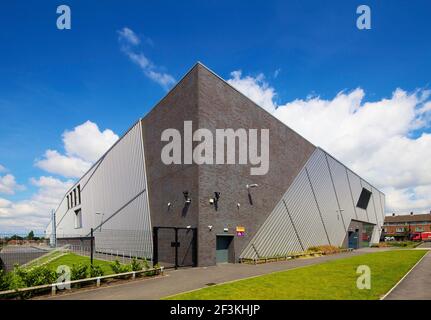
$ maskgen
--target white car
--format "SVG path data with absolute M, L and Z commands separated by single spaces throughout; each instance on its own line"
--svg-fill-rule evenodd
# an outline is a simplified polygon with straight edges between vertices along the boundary
M 395 241 L 395 238 L 392 236 L 387 236 L 389 237 L 385 237 L 384 241 L 385 239 L 385 242 L 390 241 Z

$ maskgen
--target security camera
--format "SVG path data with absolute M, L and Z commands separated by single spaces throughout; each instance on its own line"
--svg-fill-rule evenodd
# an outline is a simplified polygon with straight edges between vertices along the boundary
M 209 200 L 209 204 L 213 205 L 214 203 L 214 198 L 210 198 Z
M 208 228 L 210 231 L 212 230 L 213 226 L 211 225 L 209 225 Z
M 186 191 L 183 191 L 184 199 L 185 197 L 185 202 L 186 204 L 190 204 L 191 203 L 191 199 L 189 195 L 189 193 L 186 189 Z

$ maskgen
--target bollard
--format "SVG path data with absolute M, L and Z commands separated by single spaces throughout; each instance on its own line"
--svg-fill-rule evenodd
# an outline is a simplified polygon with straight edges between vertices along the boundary
M 51 293 L 52 296 L 56 295 L 56 285 L 54 284 L 52 284 L 52 288 Z
M 101 280 L 99 276 L 97 279 L 96 286 L 99 287 L 100 287 L 100 282 Z
M 134 271 L 132 274 L 132 279 L 135 279 L 136 278 L 136 274 Z

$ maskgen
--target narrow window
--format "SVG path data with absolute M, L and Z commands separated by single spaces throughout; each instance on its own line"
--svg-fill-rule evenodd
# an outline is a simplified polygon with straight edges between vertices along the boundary
M 80 206 L 81 202 L 81 189 L 79 184 L 77 188 L 78 192 L 78 203 Z
M 367 209 L 371 195 L 372 193 L 368 190 L 364 188 L 363 188 L 356 206 L 365 210 Z
M 71 209 L 70 208 L 69 195 L 67 195 L 67 209 Z
M 71 191 L 70 195 L 71 201 L 71 208 L 75 207 L 74 206 L 74 203 L 73 194 Z
M 76 188 L 73 190 L 74 200 L 75 206 L 79 204 L 78 202 Z
M 82 228 L 82 213 L 81 209 L 79 209 L 75 211 L 75 229 Z

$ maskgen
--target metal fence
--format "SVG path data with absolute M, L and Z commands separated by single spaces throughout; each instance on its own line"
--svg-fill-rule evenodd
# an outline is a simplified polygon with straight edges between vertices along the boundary
M 127 264 L 131 262 L 133 258 L 140 260 L 147 260 L 149 266 L 152 266 L 153 251 L 152 242 L 152 234 L 137 230 L 95 229 L 92 233 L 83 235 L 62 233 L 57 235 L 55 243 L 47 237 L 39 238 L 35 238 L 38 240 L 29 240 L 27 235 L 20 235 L 0 234 L 0 268 L 7 272 L 12 271 L 15 265 L 23 266 L 30 265 L 34 265 L 33 260 L 42 259 L 44 264 L 48 262 L 52 259 L 48 255 L 54 250 L 63 251 L 62 253 L 72 252 L 78 255 L 85 256 L 94 259 L 109 261 L 113 261 L 117 260 L 123 264 Z M 47 255 L 46 259 L 43 255 Z
M 84 236 L 80 235 L 66 234 L 57 234 L 56 247 L 58 247 L 69 250 L 77 254 L 94 258 L 95 259 L 110 261 L 118 260 L 123 263 L 130 263 L 133 258 L 140 260 L 146 260 L 151 265 L 152 257 L 152 237 L 151 233 L 139 230 L 132 230 L 112 229 L 98 228 L 89 233 Z
M 84 232 L 74 234 L 58 233 L 55 240 L 49 236 L 32 239 L 27 235 L 0 235 L 0 268 L 9 272 L 17 265 L 26 267 L 44 264 L 48 263 L 62 255 L 70 252 L 96 260 L 113 261 L 117 260 L 121 263 L 130 264 L 134 258 L 141 261 L 145 259 L 150 267 L 158 263 L 166 268 L 175 268 L 189 266 L 195 266 L 197 262 L 197 230 L 193 228 L 154 227 L 152 231 L 97 228 L 88 233 Z
M 0 234 L 0 269 L 4 270 L 7 272 L 13 269 L 14 265 L 24 265 L 50 252 L 52 249 L 49 245 L 49 239 L 35 237 L 36 239 L 30 237 L 29 239 L 28 235 L 8 234 Z

